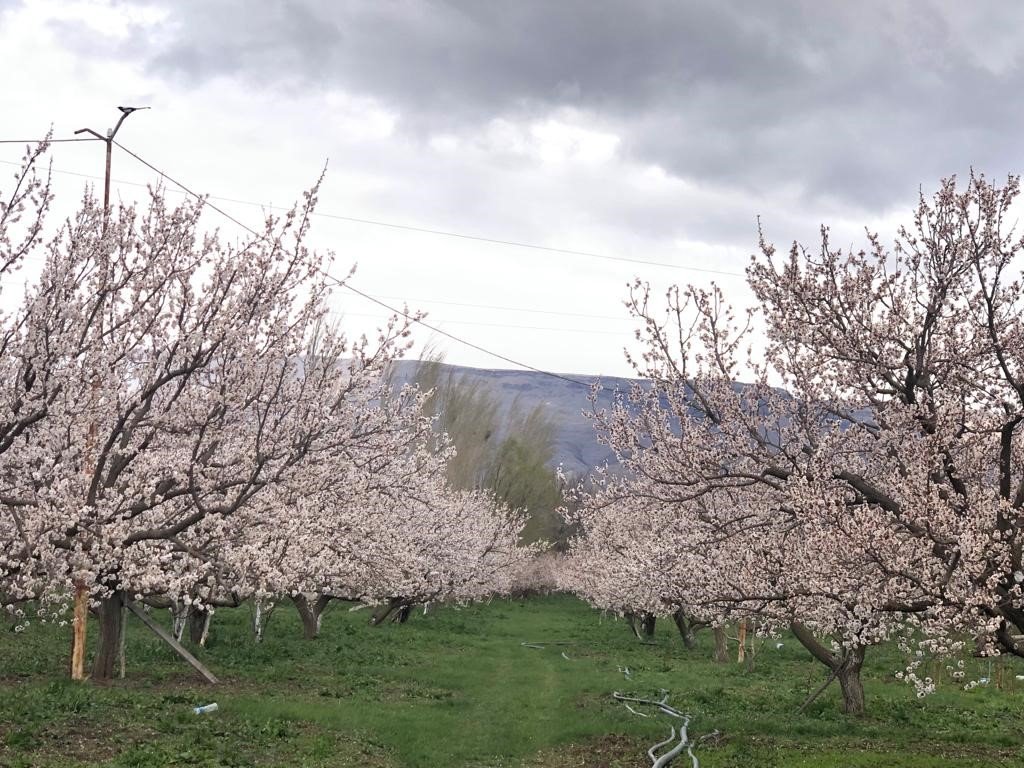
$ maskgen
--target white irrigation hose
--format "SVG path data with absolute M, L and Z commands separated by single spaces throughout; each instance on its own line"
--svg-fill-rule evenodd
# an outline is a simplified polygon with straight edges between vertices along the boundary
M 675 747 L 664 755 L 659 758 L 656 754 L 657 750 L 671 743 L 675 738 L 676 731 L 674 727 L 670 727 L 670 734 L 669 738 L 652 746 L 647 753 L 652 762 L 652 768 L 660 768 L 668 764 L 682 749 L 685 743 L 685 729 L 681 729 L 681 742 Z
M 527 642 L 521 642 L 521 646 L 535 649 L 544 650 L 549 645 L 562 645 L 566 646 L 574 644 L 568 641 L 536 642 Z M 564 650 L 561 655 L 565 660 L 570 661 L 572 660 Z
M 520 644 L 526 647 L 543 648 L 549 645 L 554 646 L 568 646 L 576 644 L 572 641 L 537 641 L 527 642 L 525 641 Z
M 668 705 L 668 693 L 664 692 L 663 698 L 659 701 L 627 696 L 615 691 L 612 696 L 617 700 L 622 702 L 627 709 L 636 714 L 640 714 L 630 706 L 630 702 L 658 707 L 663 713 L 681 720 L 678 735 L 678 743 L 671 749 L 660 756 L 656 754 L 658 750 L 672 743 L 676 738 L 676 730 L 674 726 L 670 728 L 670 734 L 669 738 L 652 746 L 648 751 L 648 755 L 652 762 L 651 768 L 666 768 L 685 748 L 691 759 L 692 768 L 699 768 L 699 762 L 692 749 L 693 744 L 689 739 L 687 730 L 691 717 Z
M 612 693 L 615 699 L 622 702 L 626 709 L 635 715 L 647 718 L 651 716 L 633 708 L 629 702 L 657 707 L 661 712 L 682 721 L 678 733 L 678 743 L 664 754 L 657 756 L 657 751 L 675 741 L 677 734 L 675 726 L 670 726 L 669 738 L 652 746 L 647 753 L 652 762 L 651 768 L 665 768 L 685 749 L 690 757 L 692 768 L 699 768 L 699 762 L 693 751 L 693 743 L 689 739 L 687 730 L 691 719 L 690 715 L 681 712 L 668 704 L 669 693 L 662 688 L 663 698 L 659 701 L 626 696 L 617 691 Z M 520 646 L 534 649 L 543 650 L 549 645 L 574 645 L 569 641 L 549 641 L 531 642 L 523 641 Z M 632 673 L 628 667 L 618 666 L 618 670 L 628 680 L 632 680 Z M 719 736 L 717 730 L 698 739 L 697 743 Z M 561 654 L 564 659 L 571 660 L 564 650 Z

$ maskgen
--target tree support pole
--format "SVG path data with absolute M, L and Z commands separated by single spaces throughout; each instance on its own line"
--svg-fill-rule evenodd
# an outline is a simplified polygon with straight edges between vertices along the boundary
M 210 683 L 215 685 L 220 682 L 213 673 L 200 662 L 165 629 L 144 612 L 137 604 L 131 601 L 126 601 L 127 608 L 133 613 L 152 631 L 166 643 Z
M 76 580 L 74 587 L 74 609 L 72 627 L 72 642 L 70 672 L 72 680 L 82 681 L 86 679 L 85 668 L 85 650 L 88 610 L 89 592 L 84 583 Z

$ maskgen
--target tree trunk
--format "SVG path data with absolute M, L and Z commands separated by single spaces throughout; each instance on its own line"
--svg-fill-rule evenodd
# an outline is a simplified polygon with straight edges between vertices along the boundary
M 265 608 L 262 597 L 253 599 L 252 628 L 256 643 L 261 643 L 263 638 L 266 626 L 277 604 L 273 601 L 268 601 Z
M 714 646 L 713 661 L 717 663 L 727 663 L 729 658 L 726 633 L 724 627 L 715 627 L 713 631 L 714 633 Z
M 978 634 L 973 638 L 974 648 L 973 655 L 974 657 L 983 658 L 988 656 L 988 645 L 990 641 L 989 637 L 985 634 Z
M 403 598 L 392 598 L 388 603 L 381 606 L 372 614 L 369 622 L 371 626 L 377 626 L 383 623 L 394 612 L 407 605 Z
M 302 622 L 304 638 L 309 640 L 317 638 L 321 628 L 322 616 L 331 598 L 323 594 L 311 603 L 305 594 L 299 593 L 291 597 Z
M 189 609 L 178 601 L 171 607 L 172 621 L 172 633 L 175 639 L 180 643 L 182 640 L 188 617 Z
M 863 686 L 860 675 L 864 660 L 865 650 L 862 645 L 847 651 L 844 655 L 837 673 L 837 678 L 840 684 L 843 698 L 843 712 L 851 715 L 860 716 L 865 713 L 865 698 Z
M 194 609 L 188 613 L 188 619 L 189 639 L 192 644 L 198 646 L 205 646 L 210 620 L 210 615 L 209 611 L 202 609 Z
M 209 636 L 209 631 L 212 619 L 212 611 L 206 611 L 201 634 L 199 642 L 199 646 L 205 648 L 207 644 Z
M 816 639 L 808 629 L 798 622 L 793 622 L 790 629 L 799 642 L 818 660 L 830 669 L 834 677 L 839 680 L 842 692 L 843 704 L 843 713 L 859 716 L 865 714 L 865 696 L 860 676 L 865 656 L 865 648 L 860 646 L 844 650 L 841 656 L 837 656 Z
M 108 681 L 113 679 L 115 675 L 121 640 L 123 598 L 120 592 L 114 592 L 112 595 L 101 600 L 97 611 L 99 628 L 99 637 L 92 670 L 92 680 L 97 681 Z
M 636 616 L 630 612 L 626 612 L 624 617 L 631 632 L 637 639 L 641 639 L 642 636 L 636 622 Z
M 753 637 L 750 640 L 748 652 L 746 659 L 746 665 L 745 667 L 747 672 L 754 672 L 756 660 L 759 654 L 759 648 L 758 644 Z M 764 643 L 762 639 L 761 645 L 762 649 Z M 753 631 L 753 626 L 750 627 Z
M 127 628 L 127 610 L 123 600 L 120 615 L 120 621 L 121 625 L 117 659 L 118 671 L 118 678 L 123 680 L 126 676 L 126 650 Z
M 656 617 L 654 614 L 649 613 L 645 613 L 642 622 L 642 628 L 645 639 L 652 639 L 655 633 Z
M 393 618 L 393 622 L 396 623 L 403 624 L 407 622 L 410 616 L 412 605 L 410 604 L 405 604 L 398 609 Z
M 737 663 L 742 664 L 745 658 L 747 628 L 745 619 L 740 619 L 738 626 L 738 633 L 737 637 L 738 645 Z
M 673 618 L 681 637 L 685 647 L 689 650 L 694 650 L 697 645 L 695 633 L 684 610 L 680 608 L 673 613 Z

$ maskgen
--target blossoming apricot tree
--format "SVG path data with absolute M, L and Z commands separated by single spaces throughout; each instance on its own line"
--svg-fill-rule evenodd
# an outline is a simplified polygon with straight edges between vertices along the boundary
M 595 413 L 596 427 L 621 458 L 627 476 L 592 493 L 583 522 L 611 503 L 619 505 L 621 526 L 636 526 L 629 538 L 660 537 L 664 549 L 690 560 L 674 579 L 687 601 L 727 615 L 754 614 L 771 624 L 791 623 L 799 640 L 840 679 L 848 712 L 864 710 L 858 675 L 865 645 L 914 632 L 928 650 L 949 651 L 961 632 L 977 636 L 987 651 L 1024 655 L 1021 549 L 1024 542 L 1024 311 L 1020 271 L 1024 242 L 1008 223 L 1020 185 L 1015 177 L 1001 187 L 973 174 L 962 189 L 947 179 L 932 199 L 921 197 L 910 226 L 900 229 L 892 249 L 868 232 L 866 249 L 847 253 L 833 246 L 825 227 L 815 250 L 795 244 L 783 259 L 765 238 L 747 271 L 768 344 L 755 355 L 757 313 L 737 321 L 719 289 L 671 288 L 665 315 L 653 308 L 649 288 L 637 281 L 626 304 L 641 324 L 642 353 L 632 362 L 654 388 L 637 387 L 611 409 Z M 653 526 L 643 518 L 667 507 L 672 513 Z M 921 693 L 931 687 L 911 674 Z M 832 648 L 817 638 L 833 636 Z
M 170 207 L 156 190 L 145 211 L 129 206 L 107 212 L 87 194 L 75 216 L 45 248 L 42 272 L 17 312 L 4 317 L 0 414 L 0 596 L 7 605 L 33 598 L 44 615 L 75 592 L 88 595 L 100 620 L 93 679 L 111 677 L 121 638 L 123 605 L 134 597 L 207 606 L 264 592 L 330 594 L 335 587 L 369 600 L 390 596 L 472 598 L 502 586 L 502 574 L 517 561 L 516 534 L 523 521 L 482 494 L 450 492 L 441 481 L 446 454 L 425 446 L 435 436 L 411 392 L 390 403 L 382 397 L 386 365 L 403 350 L 411 321 L 392 319 L 373 344 L 364 338 L 352 341 L 325 323 L 329 287 L 322 257 L 305 246 L 316 186 L 295 209 L 236 247 L 200 230 L 201 202 Z M 0 214 L 0 275 L 40 250 L 41 218 L 49 202 L 48 186 L 31 171 L 40 156 L 35 152 Z M 14 235 L 18 215 L 28 214 L 23 236 Z

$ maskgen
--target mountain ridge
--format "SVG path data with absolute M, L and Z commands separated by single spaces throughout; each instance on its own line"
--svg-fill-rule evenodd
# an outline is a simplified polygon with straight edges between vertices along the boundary
M 468 383 L 478 383 L 490 390 L 506 410 L 517 404 L 526 412 L 541 404 L 555 426 L 554 456 L 551 463 L 553 467 L 561 466 L 568 475 L 581 476 L 606 463 L 613 465 L 617 464 L 614 453 L 598 441 L 592 422 L 584 413 L 592 407 L 589 399 L 593 385 L 600 384 L 596 404 L 598 408 L 610 407 L 616 391 L 627 391 L 634 384 L 644 380 L 636 378 L 566 374 L 561 378 L 545 373 L 526 370 L 475 368 L 439 362 L 444 372 Z M 401 384 L 414 380 L 420 360 L 401 360 L 394 363 L 393 378 L 396 383 Z

